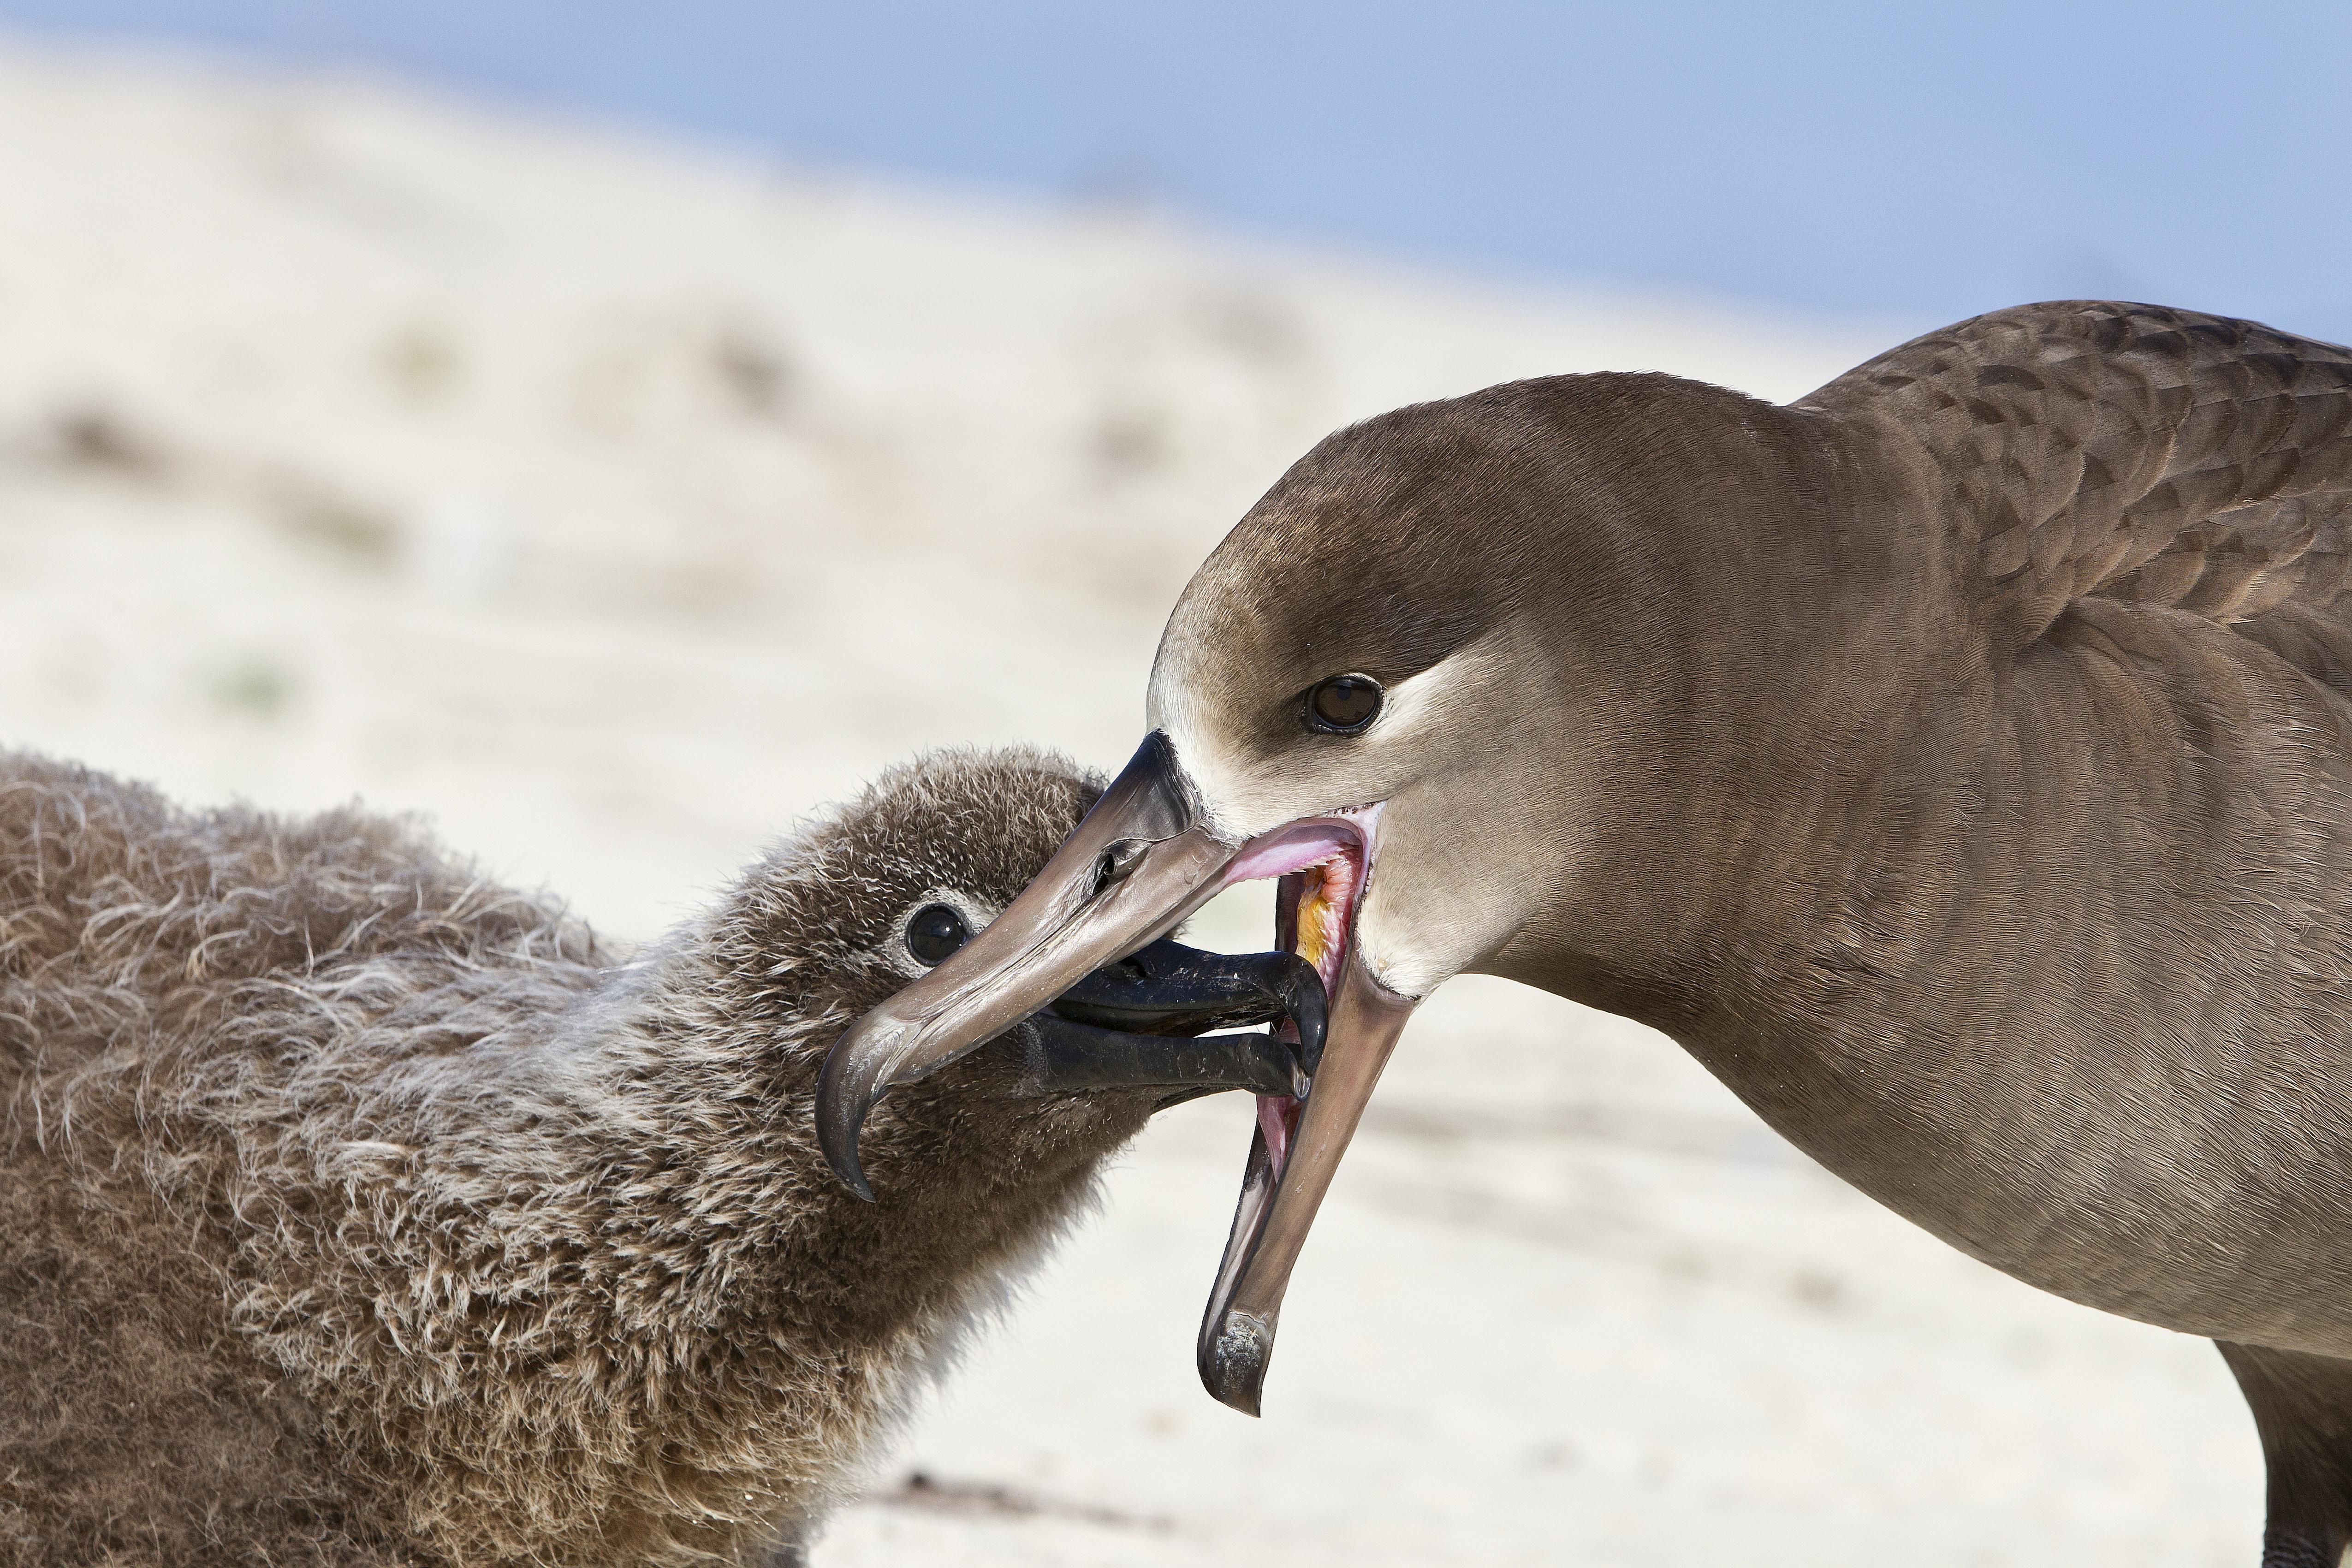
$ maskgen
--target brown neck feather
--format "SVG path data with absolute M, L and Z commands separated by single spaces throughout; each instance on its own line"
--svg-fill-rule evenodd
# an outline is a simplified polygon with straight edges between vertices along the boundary
M 2352 750 L 2352 721 L 2341 700 L 2252 640 L 2181 610 L 2085 598 L 2033 643 L 2013 648 L 1979 603 L 1973 555 L 1946 534 L 1890 529 L 1874 514 L 1914 483 L 1852 433 L 1790 414 L 1798 488 L 1768 487 L 1763 531 L 1780 552 L 1761 571 L 1729 570 L 1738 604 L 1697 584 L 1644 647 L 1673 649 L 1671 668 L 1643 673 L 1657 748 L 1614 782 L 1619 829 L 1557 908 L 1541 912 L 1494 965 L 1501 973 L 1654 1025 L 1676 1038 L 1793 1142 L 1878 1199 L 1985 1260 L 2074 1299 L 2186 1331 L 2342 1354 L 2352 1351 L 2352 1266 L 2332 1242 L 2332 1216 L 2352 1194 L 2352 1104 L 2336 1105 L 2352 1028 L 2352 942 L 2331 894 L 2352 877 L 2340 757 Z M 1676 500 L 1685 534 L 1663 551 L 1736 561 L 1759 522 Z

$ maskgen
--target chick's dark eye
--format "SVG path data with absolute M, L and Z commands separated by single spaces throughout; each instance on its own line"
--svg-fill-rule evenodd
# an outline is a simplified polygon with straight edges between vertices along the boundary
M 1309 690 L 1307 706 L 1309 727 L 1328 732 L 1354 733 L 1366 729 L 1380 713 L 1384 697 L 1378 683 L 1363 675 L 1340 675 L 1325 679 Z
M 919 910 L 908 921 L 905 940 L 910 953 L 925 965 L 937 965 L 960 949 L 969 940 L 970 929 L 962 914 L 948 905 L 934 903 Z

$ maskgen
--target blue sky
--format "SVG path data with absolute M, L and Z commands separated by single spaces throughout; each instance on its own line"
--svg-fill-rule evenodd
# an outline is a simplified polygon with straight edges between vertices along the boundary
M 1669 291 L 1916 330 L 2027 298 L 2110 294 L 2243 314 L 2338 342 L 2352 337 L 2352 7 L 2331 0 L 2299 5 L 2043 4 L 1754 5 L 1671 0 L 1605 7 L 1505 0 L 1396 4 L 885 1 L 816 6 L 751 0 L 0 0 L 0 28 L 178 42 L 278 61 L 356 64 L 490 96 L 704 136 L 792 159 L 1055 197 L 1147 199 L 1224 228 L 1493 273 Z

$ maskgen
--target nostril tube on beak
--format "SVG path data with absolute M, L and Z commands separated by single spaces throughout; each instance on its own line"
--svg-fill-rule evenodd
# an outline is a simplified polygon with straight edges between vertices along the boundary
M 1104 853 L 1100 862 L 1095 891 L 1098 893 L 1105 889 L 1128 879 L 1141 863 L 1151 844 L 1148 839 L 1128 838 L 1114 843 Z

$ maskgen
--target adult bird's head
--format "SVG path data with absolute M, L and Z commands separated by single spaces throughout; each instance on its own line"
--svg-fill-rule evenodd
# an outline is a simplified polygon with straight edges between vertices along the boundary
M 1253 509 L 1193 577 L 1166 626 L 1150 681 L 1144 744 L 1028 890 L 952 960 L 863 1019 L 835 1048 L 820 1104 L 827 1151 L 855 1184 L 856 1126 L 873 1100 L 1048 1002 L 1077 976 L 1168 931 L 1225 886 L 1279 877 L 1280 939 L 1318 966 L 1331 995 L 1328 1043 L 1305 1100 L 1265 1099 L 1236 1224 L 1202 1331 L 1201 1372 L 1213 1395 L 1254 1414 L 1283 1293 L 1302 1242 L 1391 1050 L 1417 1001 L 1466 968 L 1521 973 L 1529 942 L 1555 948 L 1565 926 L 1609 925 L 1608 908 L 1638 899 L 1612 848 L 1632 824 L 1669 841 L 1692 804 L 1674 776 L 1693 704 L 1738 700 L 1758 678 L 1755 630 L 1727 630 L 1745 612 L 1711 578 L 1727 567 L 1719 537 L 1787 500 L 1806 444 L 1780 410 L 1721 390 L 1659 376 L 1589 376 L 1526 383 L 1386 416 L 1327 438 Z M 1590 883 L 1596 896 L 1564 910 L 1561 890 Z

